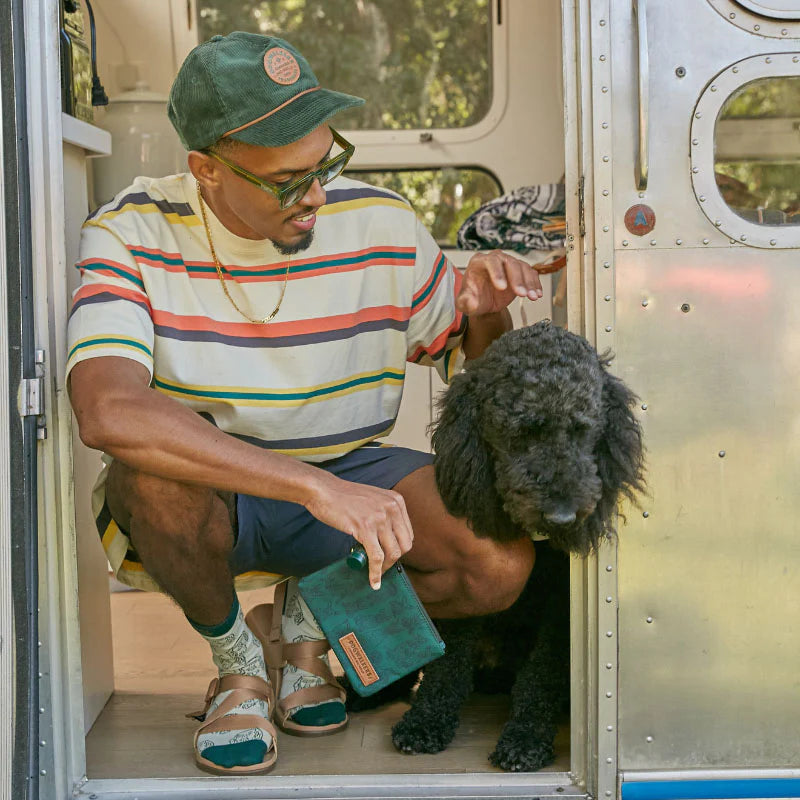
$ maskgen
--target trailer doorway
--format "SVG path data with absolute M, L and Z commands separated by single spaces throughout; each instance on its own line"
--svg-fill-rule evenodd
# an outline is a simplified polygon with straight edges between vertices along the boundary
M 154 594 L 110 591 L 88 504 L 88 491 L 96 470 L 96 457 L 73 440 L 78 574 L 70 575 L 70 545 L 63 553 L 65 596 L 79 596 L 80 620 L 66 615 L 63 628 L 51 627 L 52 641 L 67 640 L 61 663 L 70 676 L 62 685 L 73 711 L 60 722 L 71 729 L 60 764 L 64 775 L 74 777 L 83 792 L 103 797 L 155 797 L 214 791 L 222 784 L 197 772 L 191 760 L 191 721 L 182 719 L 205 691 L 211 665 L 205 646 L 183 623 L 179 611 L 166 599 Z M 407 125 L 383 130 L 353 128 L 349 135 L 358 148 L 354 168 L 384 172 L 398 168 L 433 171 L 457 168 L 493 176 L 500 188 L 558 181 L 565 171 L 560 6 L 556 0 L 475 2 L 486 13 L 491 90 L 479 114 L 459 128 L 436 127 L 437 117 L 426 117 L 422 126 Z M 581 702 L 560 730 L 556 763 L 543 774 L 510 776 L 491 768 L 486 758 L 506 717 L 507 701 L 499 697 L 474 697 L 462 718 L 463 739 L 439 756 L 404 757 L 394 751 L 389 740 L 390 725 L 404 710 L 399 704 L 376 712 L 344 734 L 313 742 L 282 737 L 279 769 L 266 779 L 252 779 L 239 786 L 226 781 L 233 798 L 254 790 L 266 798 L 304 786 L 308 796 L 317 796 L 318 786 L 336 786 L 338 796 L 473 796 L 546 794 L 558 787 L 565 794 L 584 794 L 577 785 L 586 774 L 589 667 L 584 626 L 591 606 L 586 596 L 587 566 L 577 567 L 573 599 L 573 690 Z M 128 90 L 165 95 L 178 63 L 198 39 L 198 13 L 210 3 L 95 1 L 99 67 L 111 99 Z M 424 428 L 431 416 L 433 396 L 441 388 L 426 369 L 412 370 L 408 377 L 403 411 L 392 441 L 426 448 Z M 105 198 L 88 196 L 97 189 L 101 160 L 92 160 L 84 177 L 84 196 L 70 194 L 70 180 L 81 181 L 82 156 L 70 150 L 65 192 L 72 202 L 66 203 L 64 273 L 69 275 L 84 201 L 94 206 Z M 112 119 L 98 111 L 93 124 L 83 128 L 64 116 L 61 121 L 64 145 L 100 156 L 110 148 L 101 126 Z M 546 280 L 545 304 L 514 308 L 516 326 L 554 315 L 551 284 Z M 71 286 L 59 284 L 50 302 L 64 302 L 55 319 L 63 318 Z M 41 0 L 42 16 L 30 20 L 46 39 L 48 0 Z M 463 267 L 470 254 L 447 248 L 447 254 Z M 58 617 L 58 598 L 50 591 L 49 617 Z M 246 597 L 245 606 L 268 600 L 268 592 Z M 127 146 L 124 137 L 111 140 L 110 151 Z M 70 417 L 62 396 L 60 414 Z M 580 307 L 570 312 L 580 320 Z M 74 638 L 80 632 L 79 653 Z

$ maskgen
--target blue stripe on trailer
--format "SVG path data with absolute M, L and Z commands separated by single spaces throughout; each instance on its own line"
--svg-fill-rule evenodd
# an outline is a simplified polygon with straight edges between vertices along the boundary
M 733 800 L 740 798 L 800 798 L 800 779 L 743 779 L 739 780 L 694 780 L 622 782 L 622 800 L 695 800 L 708 799 L 713 800 L 723 798 Z

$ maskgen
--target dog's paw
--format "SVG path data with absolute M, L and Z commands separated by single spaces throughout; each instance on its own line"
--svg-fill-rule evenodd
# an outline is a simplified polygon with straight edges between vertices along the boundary
M 454 716 L 420 712 L 418 707 L 413 707 L 392 727 L 392 741 L 397 749 L 405 754 L 437 753 L 445 749 L 453 739 L 458 723 L 458 718 Z
M 552 739 L 543 739 L 525 726 L 513 726 L 510 722 L 504 730 L 498 742 L 495 750 L 489 755 L 490 764 L 508 771 L 521 772 L 529 772 L 536 771 L 552 763 L 555 758 L 555 753 Z

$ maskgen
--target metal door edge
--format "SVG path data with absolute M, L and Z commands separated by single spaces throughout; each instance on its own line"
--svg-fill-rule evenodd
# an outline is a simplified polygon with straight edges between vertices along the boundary
M 567 773 L 550 772 L 525 774 L 486 773 L 450 774 L 408 774 L 349 776 L 281 776 L 239 779 L 204 777 L 181 779 L 112 779 L 90 780 L 75 789 L 72 796 L 81 800 L 211 800 L 283 800 L 288 797 L 298 800 L 414 800 L 424 798 L 436 798 L 440 800 L 496 800 L 500 798 L 587 798 L 585 791 L 571 783 Z

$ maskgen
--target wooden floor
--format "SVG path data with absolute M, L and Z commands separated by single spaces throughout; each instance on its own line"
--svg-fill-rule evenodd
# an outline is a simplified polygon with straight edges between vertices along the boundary
M 200 774 L 192 761 L 191 742 L 196 723 L 183 715 L 200 708 L 209 681 L 215 674 L 207 645 L 187 624 L 179 609 L 162 595 L 136 592 L 112 593 L 112 604 L 116 691 L 87 736 L 87 773 L 90 778 L 196 777 Z M 307 740 L 280 734 L 278 764 L 272 775 L 294 775 L 495 772 L 487 760 L 508 714 L 508 696 L 475 695 L 467 702 L 455 740 L 445 752 L 434 755 L 409 756 L 398 753 L 391 744 L 390 728 L 409 706 L 399 702 L 374 711 L 352 715 L 348 730 L 333 736 Z M 556 761 L 547 771 L 569 771 L 569 731 L 566 725 L 558 732 Z M 270 600 L 270 591 L 242 592 L 242 604 L 245 609 Z

